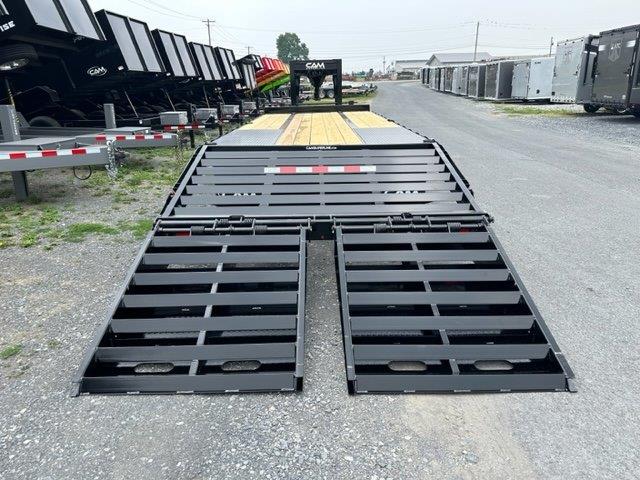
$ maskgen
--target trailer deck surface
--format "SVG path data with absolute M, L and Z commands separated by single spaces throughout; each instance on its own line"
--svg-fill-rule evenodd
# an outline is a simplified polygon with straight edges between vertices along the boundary
M 220 145 L 239 146 L 300 146 L 323 145 L 363 145 L 421 143 L 425 138 L 381 116 L 369 111 L 361 111 L 331 112 L 323 111 L 321 112 L 287 113 L 269 113 L 219 139 L 216 143 Z

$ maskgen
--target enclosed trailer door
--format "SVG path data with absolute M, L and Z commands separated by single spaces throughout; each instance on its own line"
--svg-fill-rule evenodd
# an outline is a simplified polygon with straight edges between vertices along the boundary
M 497 98 L 498 94 L 498 84 L 499 64 L 491 64 L 486 66 L 485 79 L 485 96 L 491 98 Z
M 635 59 L 638 38 L 638 28 L 626 30 L 620 30 L 603 34 L 600 41 L 593 91 L 593 100 L 598 103 L 620 105 L 626 105 L 629 99 L 632 69 L 632 65 Z
M 552 83 L 552 93 L 551 100 L 557 102 L 575 102 L 576 96 L 581 68 L 583 60 L 588 60 L 583 54 L 585 46 L 585 38 L 582 38 L 559 43 L 557 46 Z
M 528 88 L 530 73 L 530 62 L 520 62 L 515 64 L 513 68 L 512 85 L 512 98 L 524 99 L 528 98 Z
M 532 59 L 530 64 L 529 79 L 527 98 L 537 100 L 550 99 L 552 88 L 552 80 L 554 64 L 554 59 L 550 57 L 545 57 L 547 58 Z

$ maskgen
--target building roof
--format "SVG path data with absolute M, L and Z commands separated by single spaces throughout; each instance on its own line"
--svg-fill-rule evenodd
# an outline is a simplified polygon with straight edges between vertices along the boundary
M 422 59 L 424 60 L 396 60 L 395 62 L 395 66 L 396 70 L 400 68 L 418 68 L 425 67 L 427 63 L 427 60 Z
M 425 63 L 430 64 L 435 60 L 439 61 L 441 64 L 454 63 L 470 63 L 474 61 L 474 56 L 473 52 L 469 53 L 437 53 L 432 55 L 430 59 Z M 475 61 L 488 61 L 492 59 L 492 56 L 487 52 L 477 52 Z

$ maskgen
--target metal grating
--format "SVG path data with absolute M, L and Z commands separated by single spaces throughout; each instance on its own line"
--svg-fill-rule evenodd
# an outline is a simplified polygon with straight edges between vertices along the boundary
M 79 393 L 191 393 L 257 391 L 294 391 L 302 388 L 303 366 L 306 243 L 306 229 L 294 226 L 275 227 L 248 225 L 235 226 L 226 221 L 210 220 L 193 224 L 160 222 L 141 251 L 104 331 L 91 348 L 76 380 Z
M 313 219 L 346 216 L 420 214 L 472 214 L 480 211 L 458 171 L 437 143 L 411 145 L 325 148 L 275 147 L 236 148 L 205 145 L 198 153 L 179 185 L 175 195 L 163 213 L 163 218 L 228 217 L 232 216 L 309 218 Z
M 564 390 L 571 389 L 573 374 L 501 246 L 483 219 L 479 217 L 474 221 L 407 221 L 402 225 L 379 225 L 375 227 L 356 224 L 337 226 L 336 243 L 347 377 L 350 393 L 395 392 L 438 392 Z

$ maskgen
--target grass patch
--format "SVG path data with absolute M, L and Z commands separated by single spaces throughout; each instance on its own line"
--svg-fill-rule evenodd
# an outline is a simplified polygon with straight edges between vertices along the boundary
M 117 228 L 107 225 L 99 223 L 78 223 L 69 226 L 64 230 L 60 238 L 67 242 L 78 243 L 83 241 L 90 235 L 114 235 L 120 232 Z
M 144 238 L 153 227 L 153 221 L 146 219 L 141 219 L 141 220 L 129 222 L 121 222 L 119 225 L 122 231 L 127 231 L 131 233 L 136 239 Z
M 497 112 L 513 116 L 518 115 L 528 115 L 551 116 L 557 117 L 560 116 L 572 116 L 581 115 L 581 113 L 567 108 L 549 108 L 530 106 L 502 105 L 495 106 Z
M 44 204 L 37 204 L 33 205 L 32 202 L 18 204 L 18 203 L 8 204 L 0 208 L 0 248 L 5 248 L 14 245 L 18 245 L 24 248 L 28 248 L 38 244 L 40 239 L 48 234 L 54 225 L 60 221 L 61 215 L 59 211 L 53 206 Z
M 22 345 L 16 344 L 12 345 L 10 345 L 0 350 L 0 359 L 5 360 L 12 357 L 17 355 L 21 352 L 23 348 Z

